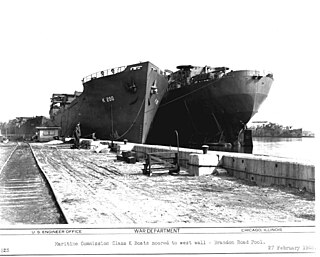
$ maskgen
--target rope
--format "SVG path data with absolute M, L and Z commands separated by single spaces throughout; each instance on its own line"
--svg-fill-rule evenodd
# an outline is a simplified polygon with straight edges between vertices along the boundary
M 143 106 L 144 106 L 145 100 L 146 99 L 144 99 L 141 104 L 140 108 L 134 120 L 126 131 L 121 135 L 114 139 L 117 140 L 121 138 L 127 134 L 131 129 L 135 123 L 138 117 L 139 116 Z

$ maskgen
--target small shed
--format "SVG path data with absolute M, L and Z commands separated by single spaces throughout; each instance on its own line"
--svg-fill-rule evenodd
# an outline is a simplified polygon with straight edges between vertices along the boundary
M 42 142 L 47 142 L 53 140 L 57 137 L 59 137 L 59 132 L 61 128 L 62 127 L 36 127 L 37 135 L 37 141 Z

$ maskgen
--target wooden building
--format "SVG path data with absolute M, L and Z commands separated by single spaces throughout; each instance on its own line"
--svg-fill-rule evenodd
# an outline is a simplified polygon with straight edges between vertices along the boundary
M 61 129 L 61 127 L 36 127 L 37 132 L 37 141 L 42 142 L 47 142 L 53 140 L 58 137 L 59 137 L 59 132 Z

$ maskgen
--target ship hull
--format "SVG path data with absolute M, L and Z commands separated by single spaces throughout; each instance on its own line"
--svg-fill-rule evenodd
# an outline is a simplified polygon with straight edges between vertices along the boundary
M 106 76 L 92 76 L 83 83 L 84 88 L 82 94 L 72 101 L 69 106 L 51 116 L 53 124 L 61 127 L 61 136 L 72 136 L 76 124 L 80 122 L 81 132 L 81 137 L 89 137 L 94 133 L 95 137 L 100 139 L 117 140 L 122 140 L 126 139 L 131 142 L 140 143 L 144 143 L 161 100 L 167 88 L 168 82 L 162 71 L 149 62 L 127 66 L 123 71 L 117 73 L 113 70 L 114 74 Z
M 269 92 L 273 78 L 266 76 L 255 76 L 257 71 L 235 71 L 227 74 L 219 79 L 200 82 L 169 91 L 164 96 L 156 116 L 154 124 L 149 134 L 148 143 L 156 144 L 175 145 L 179 144 L 186 147 L 195 146 L 201 146 L 202 144 L 221 143 L 229 143 L 233 144 L 237 143 L 239 134 L 254 114 L 258 112 L 259 107 L 266 98 Z M 176 130 L 178 133 L 178 139 L 176 136 Z

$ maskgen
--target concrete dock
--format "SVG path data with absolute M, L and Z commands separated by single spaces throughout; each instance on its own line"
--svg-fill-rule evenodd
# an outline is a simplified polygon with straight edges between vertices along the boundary
M 281 158 L 258 155 L 231 152 L 209 151 L 205 155 L 201 150 L 197 150 L 185 148 L 179 148 L 179 155 L 181 158 L 181 165 L 189 170 L 189 173 L 196 176 L 210 174 L 215 174 L 217 168 L 221 168 L 226 169 L 231 176 L 255 183 L 258 185 L 270 186 L 274 185 L 279 186 L 283 186 L 300 190 L 306 191 L 311 193 L 315 193 L 315 165 L 308 163 L 302 163 L 285 158 Z M 177 148 L 162 146 L 138 145 L 134 145 L 132 150 L 137 152 L 142 157 L 148 153 L 153 153 L 159 151 L 177 151 Z
M 228 154 L 209 151 L 205 158 L 201 150 L 185 149 L 179 148 L 180 164 L 183 172 L 176 175 L 161 174 L 150 177 L 143 175 L 145 153 L 157 151 L 177 151 L 172 147 L 139 145 L 119 142 L 120 151 L 135 151 L 140 161 L 133 164 L 117 160 L 117 154 L 105 149 L 99 152 L 95 151 L 100 143 L 94 142 L 92 149 L 68 149 L 58 146 L 43 144 L 31 144 L 35 156 L 39 165 L 46 175 L 51 185 L 69 223 L 80 224 L 127 224 L 166 223 L 232 223 L 309 222 L 313 224 L 315 220 L 315 196 L 312 192 L 314 188 L 314 167 L 311 167 L 306 183 L 302 188 L 275 183 L 271 180 L 259 179 L 259 171 L 264 179 L 266 174 L 265 169 L 269 164 L 261 166 L 251 165 L 248 158 L 241 162 L 244 156 L 232 153 Z M 231 164 L 232 159 L 239 160 L 239 166 L 223 167 Z M 251 175 L 243 176 L 244 171 Z M 282 166 L 277 159 L 278 167 Z M 254 167 L 254 173 L 250 170 Z M 235 172 L 240 170 L 239 175 Z

